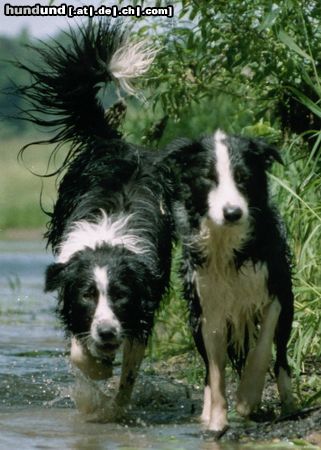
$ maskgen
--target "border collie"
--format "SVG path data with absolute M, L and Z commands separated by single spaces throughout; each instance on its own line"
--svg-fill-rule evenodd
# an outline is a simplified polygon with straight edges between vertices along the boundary
M 294 407 L 287 353 L 287 347 L 293 319 L 293 300 L 289 252 L 283 224 L 269 198 L 266 171 L 274 161 L 282 162 L 277 150 L 268 145 L 264 141 L 229 135 L 218 130 L 214 135 L 194 142 L 183 140 L 171 144 L 167 151 L 167 162 L 174 164 L 184 204 L 177 212 L 177 222 L 183 242 L 183 272 L 186 297 L 189 301 L 195 341 L 206 367 L 204 404 L 201 418 L 207 429 L 221 435 L 228 427 L 224 372 L 227 353 L 238 369 L 241 377 L 237 393 L 237 411 L 243 416 L 249 416 L 260 404 L 265 378 L 270 363 L 273 340 L 276 344 L 276 359 L 275 370 L 283 413 Z
M 155 52 L 141 43 L 130 43 L 117 23 L 113 26 L 105 19 L 97 23 L 89 22 L 84 29 L 70 32 L 70 42 L 63 45 L 55 43 L 51 46 L 43 46 L 37 50 L 42 62 L 38 68 L 31 68 L 23 64 L 18 65 L 32 75 L 32 85 L 21 90 L 32 105 L 27 119 L 39 125 L 53 128 L 56 134 L 45 142 L 58 145 L 69 144 L 70 151 L 60 171 L 66 170 L 59 187 L 58 198 L 54 207 L 46 236 L 56 256 L 56 262 L 47 268 L 45 287 L 47 291 L 58 291 L 58 312 L 71 341 L 70 361 L 92 379 L 103 379 L 111 376 L 116 349 L 123 343 L 123 360 L 119 388 L 110 410 L 111 419 L 121 415 L 130 398 L 134 383 L 152 327 L 155 312 L 169 283 L 172 231 L 171 200 L 172 196 L 166 168 L 156 162 L 155 152 L 143 150 L 124 141 L 106 114 L 97 94 L 102 85 L 118 84 L 132 94 L 131 80 L 147 71 Z

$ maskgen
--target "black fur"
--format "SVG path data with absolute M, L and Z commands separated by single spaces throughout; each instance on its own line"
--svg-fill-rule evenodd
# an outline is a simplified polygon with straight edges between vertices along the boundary
M 112 25 L 105 19 L 97 23 L 89 22 L 86 27 L 70 34 L 70 42 L 64 46 L 57 43 L 37 50 L 41 57 L 43 65 L 36 69 L 20 64 L 32 77 L 32 85 L 21 90 L 31 104 L 31 110 L 25 118 L 38 125 L 52 127 L 56 133 L 45 142 L 59 145 L 68 143 L 70 150 L 59 172 L 67 168 L 59 187 L 58 198 L 53 210 L 46 237 L 59 261 L 48 268 L 46 274 L 46 290 L 51 291 L 57 290 L 59 295 L 59 314 L 68 334 L 77 338 L 84 348 L 87 344 L 99 295 L 93 276 L 94 267 L 105 268 L 108 278 L 107 299 L 122 328 L 121 338 L 144 346 L 151 332 L 155 312 L 169 283 L 173 228 L 171 209 L 172 196 L 169 172 L 155 153 L 141 149 L 124 141 L 96 96 L 102 83 L 111 83 L 114 79 L 109 70 L 109 63 L 116 50 L 124 44 L 124 33 L 118 25 Z M 98 244 L 93 248 L 85 247 L 71 255 L 67 261 L 60 261 L 59 256 L 75 223 L 79 221 L 98 223 L 102 216 L 102 210 L 109 217 L 130 217 L 125 230 L 143 244 L 144 251 L 135 253 L 122 245 L 112 245 L 107 242 Z M 101 360 L 108 359 L 110 344 L 107 339 L 102 346 L 97 348 L 92 356 Z M 127 391 L 119 394 L 122 403 L 130 387 L 125 380 L 120 389 Z M 124 368 L 132 373 L 139 362 L 135 361 L 133 369 L 124 359 Z

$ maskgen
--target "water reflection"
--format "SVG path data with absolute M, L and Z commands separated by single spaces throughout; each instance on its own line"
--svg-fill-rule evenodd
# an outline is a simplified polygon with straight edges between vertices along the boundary
M 196 450 L 241 450 L 242 447 L 232 444 L 220 444 L 202 441 L 198 433 L 198 428 L 197 424 L 162 425 L 143 427 L 128 427 L 115 424 L 96 424 L 86 423 L 74 410 L 58 409 L 42 409 L 30 408 L 30 410 L 16 411 L 6 414 L 0 413 L 1 443 L 5 442 L 7 446 L 15 444 L 16 448 L 63 448 L 77 450 L 90 449 L 88 450 L 138 449 L 179 450 L 177 449 Z

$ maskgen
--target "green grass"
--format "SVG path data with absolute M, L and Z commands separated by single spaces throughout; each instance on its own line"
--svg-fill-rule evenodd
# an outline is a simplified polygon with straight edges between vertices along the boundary
M 42 180 L 30 172 L 30 170 L 39 173 L 45 173 L 50 153 L 48 146 L 43 146 L 35 147 L 25 153 L 24 161 L 18 161 L 17 156 L 21 147 L 28 142 L 32 141 L 32 136 L 26 136 L 8 139 L 1 142 L 0 163 L 0 229 L 1 231 L 11 228 L 43 228 L 49 218 L 41 211 L 40 204 L 40 193 L 42 186 Z M 44 183 L 43 206 L 47 209 L 51 209 L 56 193 L 55 183 L 53 179 L 45 179 Z
M 285 168 L 276 170 L 277 177 L 273 177 L 273 182 L 279 185 L 277 198 L 287 222 L 294 259 L 293 275 L 295 298 L 296 313 L 291 343 L 292 343 L 294 363 L 297 368 L 304 368 L 304 358 L 310 355 L 319 358 L 321 354 L 320 340 L 321 332 L 321 264 L 321 211 L 320 194 L 321 178 L 320 171 L 315 171 L 316 162 L 320 155 L 316 155 L 315 159 L 308 162 L 303 158 L 291 163 L 289 148 L 287 154 L 287 161 Z

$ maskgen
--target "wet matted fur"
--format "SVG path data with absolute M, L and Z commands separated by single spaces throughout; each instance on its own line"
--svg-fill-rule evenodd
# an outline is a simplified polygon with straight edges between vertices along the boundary
M 228 426 L 224 371 L 227 354 L 242 376 L 237 394 L 237 411 L 244 416 L 248 416 L 259 406 L 263 389 L 265 377 L 270 362 L 273 340 L 276 345 L 276 356 L 275 371 L 283 412 L 292 409 L 294 405 L 291 388 L 290 372 L 287 357 L 287 348 L 293 317 L 293 300 L 290 261 L 284 226 L 269 196 L 266 171 L 274 161 L 282 162 L 277 150 L 261 140 L 231 135 L 218 131 L 212 135 L 193 141 L 183 139 L 171 144 L 167 150 L 166 162 L 176 171 L 177 187 L 179 200 L 176 210 L 176 224 L 183 243 L 183 260 L 182 269 L 185 295 L 189 302 L 194 336 L 197 347 L 205 362 L 206 372 L 203 413 L 201 417 L 206 429 L 220 436 Z
M 46 274 L 46 291 L 58 291 L 58 312 L 71 342 L 71 360 L 88 378 L 101 379 L 110 377 L 116 350 L 123 344 L 123 363 L 118 393 L 110 407 L 110 418 L 118 418 L 129 401 L 133 386 L 153 324 L 155 312 L 169 283 L 173 228 L 171 209 L 172 194 L 168 171 L 158 159 L 158 154 L 130 144 L 123 140 L 97 96 L 100 86 L 117 84 L 132 93 L 131 80 L 145 72 L 153 59 L 154 51 L 141 42 L 132 44 L 116 21 L 113 26 L 109 20 L 89 21 L 85 28 L 70 32 L 69 43 L 43 46 L 36 50 L 42 61 L 37 69 L 18 64 L 32 76 L 32 85 L 21 90 L 32 106 L 25 119 L 54 130 L 55 134 L 45 142 L 59 145 L 68 143 L 70 150 L 60 171 L 66 170 L 61 182 L 46 236 L 57 261 L 48 267 Z

